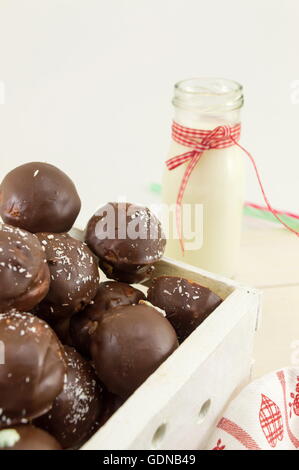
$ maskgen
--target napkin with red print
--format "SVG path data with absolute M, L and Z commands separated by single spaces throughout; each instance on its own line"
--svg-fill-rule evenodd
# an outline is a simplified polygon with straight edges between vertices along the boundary
M 223 416 L 218 423 L 207 447 L 210 450 L 274 450 L 285 449 L 294 450 L 299 448 L 299 368 L 292 367 L 277 371 L 267 375 L 253 382 L 244 388 L 238 396 L 230 403 Z

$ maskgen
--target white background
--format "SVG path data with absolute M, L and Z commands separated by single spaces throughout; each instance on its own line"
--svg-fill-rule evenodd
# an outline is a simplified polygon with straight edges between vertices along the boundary
M 82 222 L 101 203 L 125 195 L 129 200 L 148 202 L 156 198 L 149 192 L 149 185 L 160 180 L 169 140 L 169 127 L 172 114 L 171 100 L 173 83 L 181 79 L 196 76 L 221 76 L 239 81 L 245 86 L 246 103 L 243 114 L 243 142 L 256 158 L 271 200 L 276 207 L 299 212 L 298 194 L 299 156 L 299 0 L 42 0 L 0 0 L 0 79 L 5 83 L 5 104 L 0 105 L 0 178 L 13 167 L 26 161 L 40 160 L 54 163 L 69 173 L 77 184 L 83 201 Z M 248 164 L 248 200 L 261 202 L 257 183 Z

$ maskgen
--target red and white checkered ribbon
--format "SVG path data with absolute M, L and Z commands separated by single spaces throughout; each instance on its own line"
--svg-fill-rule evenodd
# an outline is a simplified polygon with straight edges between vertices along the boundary
M 171 158 L 166 161 L 167 169 L 172 170 L 185 163 L 189 162 L 184 173 L 177 196 L 176 207 L 176 220 L 178 233 L 182 250 L 184 252 L 184 245 L 182 237 L 181 216 L 181 207 L 184 193 L 191 174 L 201 157 L 204 151 L 214 149 L 223 149 L 231 146 L 236 145 L 244 151 L 250 159 L 255 171 L 263 197 L 267 207 L 280 223 L 299 237 L 299 233 L 287 225 L 279 216 L 276 210 L 272 208 L 265 193 L 261 179 L 254 159 L 248 151 L 238 143 L 240 138 L 241 124 L 239 123 L 233 126 L 219 126 L 211 130 L 206 130 L 192 129 L 173 122 L 172 127 L 172 137 L 174 141 L 192 150 Z

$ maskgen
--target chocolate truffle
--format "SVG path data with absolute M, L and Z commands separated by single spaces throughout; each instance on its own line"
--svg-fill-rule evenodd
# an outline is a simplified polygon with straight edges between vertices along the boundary
M 157 218 L 148 208 L 126 203 L 108 203 L 107 205 L 98 210 L 88 223 L 86 231 L 86 241 L 90 248 L 99 258 L 99 262 L 100 266 L 107 276 L 116 280 L 131 283 L 143 281 L 151 277 L 154 268 L 153 264 L 161 258 L 164 252 L 166 242 L 160 222 Z
M 39 233 L 37 235 L 44 248 L 51 276 L 49 292 L 45 298 L 37 307 L 34 312 L 42 318 L 50 322 L 54 319 L 66 317 L 84 308 L 95 296 L 98 288 L 99 280 L 99 273 L 97 261 L 95 257 L 86 244 L 72 237 L 66 233 L 59 234 Z
M 0 224 L 0 312 L 5 312 L 14 308 L 22 311 L 26 311 L 30 310 L 45 297 L 49 289 L 50 279 L 49 269 L 46 263 L 45 254 L 39 241 L 36 236 L 24 230 L 5 224 Z
M 4 364 L 0 364 L 0 428 L 26 422 L 49 411 L 56 396 L 62 391 L 66 367 L 62 354 L 62 347 L 53 331 L 44 321 L 28 313 L 13 312 L 0 314 L 0 339 L 4 347 Z
M 79 355 L 73 348 L 65 347 L 65 354 L 67 365 L 67 375 L 63 390 L 56 398 L 50 411 L 36 420 L 36 424 L 50 433 L 59 441 L 63 448 L 74 448 L 79 446 L 89 437 L 94 424 L 99 417 L 102 407 L 102 402 L 101 389 L 98 384 L 96 375 L 92 366 Z
M 131 305 L 138 304 L 139 301 L 145 299 L 145 295 L 139 290 L 133 287 L 128 284 L 114 281 L 107 281 L 99 284 L 97 294 L 93 301 L 82 311 L 72 317 L 70 323 L 70 333 L 73 343 L 77 350 L 86 357 L 90 357 L 90 335 L 94 328 L 94 321 L 99 322 L 106 311 L 115 307 L 123 305 Z
M 91 337 L 91 353 L 98 376 L 109 391 L 123 398 L 129 397 L 159 366 L 178 346 L 176 334 L 173 328 L 166 318 L 153 307 L 144 304 L 134 305 L 116 307 L 105 314 L 102 320 L 98 325 Z
M 34 233 L 43 231 L 54 232 L 62 232 L 67 231 L 72 227 L 81 207 L 81 202 L 74 185 L 70 178 L 60 170 L 54 166 L 46 163 L 36 162 L 31 162 L 20 166 L 14 169 L 5 176 L 0 186 L 0 214 L 5 222 L 18 227 L 22 228 Z
M 153 280 L 152 284 L 148 291 L 148 300 L 154 305 L 164 310 L 168 319 L 176 330 L 179 340 L 182 341 L 187 338 L 194 329 L 203 322 L 212 311 L 222 302 L 221 298 L 210 290 L 194 282 L 178 277 L 166 276 L 162 276 Z
M 49 434 L 43 430 L 36 427 L 32 425 L 21 425 L 11 428 L 0 430 L 0 450 L 61 450 L 61 446 L 56 440 L 56 439 Z

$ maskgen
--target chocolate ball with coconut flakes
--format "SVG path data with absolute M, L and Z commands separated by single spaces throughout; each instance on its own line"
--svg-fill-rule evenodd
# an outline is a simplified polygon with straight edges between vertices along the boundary
M 56 440 L 56 439 L 49 434 L 43 430 L 36 427 L 32 425 L 28 424 L 29 425 L 20 425 L 10 428 L 0 430 L 0 450 L 61 450 L 61 446 Z
M 57 439 L 64 449 L 75 448 L 83 444 L 90 436 L 93 430 L 93 426 L 99 418 L 102 410 L 102 390 L 97 380 L 94 370 L 90 364 L 82 358 L 78 352 L 73 348 L 66 346 L 64 352 L 67 365 L 67 370 L 65 383 L 62 391 L 55 400 L 51 409 L 46 415 L 42 416 L 35 422 L 38 426 L 47 431 Z
M 11 309 L 17 309 L 21 311 L 26 311 L 30 310 L 44 298 L 49 290 L 50 280 L 50 275 L 46 260 L 44 251 L 37 237 L 27 231 L 5 224 L 0 224 L 0 312 L 5 312 Z
M 3 180 L 0 186 L 0 214 L 5 222 L 10 224 L 27 230 L 34 233 L 45 231 L 58 233 L 68 231 L 73 225 L 79 213 L 81 206 L 81 202 L 73 182 L 66 174 L 56 167 L 47 163 L 37 162 L 31 162 L 19 166 L 8 173 Z
M 154 305 L 164 310 L 167 318 L 173 326 L 177 333 L 180 342 L 187 338 L 191 333 L 195 329 L 199 326 L 222 301 L 220 297 L 207 288 L 196 283 L 180 277 L 168 276 L 162 276 L 153 280 L 152 284 L 148 291 L 148 300 Z
M 40 304 L 34 309 L 34 313 L 46 320 L 50 322 L 55 319 L 68 317 L 84 308 L 95 296 L 98 288 L 99 280 L 99 275 L 98 264 L 96 258 L 85 243 L 78 240 L 65 233 L 58 234 L 48 233 L 38 233 L 37 236 L 45 250 L 46 257 L 50 272 L 50 288 L 48 294 Z
M 0 428 L 8 427 L 15 424 L 27 422 L 47 412 L 51 407 L 55 399 L 63 388 L 66 370 L 66 365 L 62 353 L 62 346 L 54 332 L 44 321 L 29 313 L 12 312 L 0 314 L 0 337 L 3 355 L 0 356 Z
M 73 315 L 70 321 L 70 334 L 73 344 L 78 351 L 86 357 L 90 357 L 90 347 L 91 335 L 95 327 L 94 322 L 100 322 L 105 312 L 113 308 L 123 305 L 135 305 L 146 298 L 142 291 L 129 285 L 129 284 L 113 281 L 107 281 L 99 284 L 99 287 L 96 295 L 92 302 L 82 311 L 77 314 Z
M 95 368 L 98 376 L 109 392 L 125 399 L 134 392 L 172 353 L 179 346 L 175 331 L 169 321 L 154 307 L 145 303 L 141 303 L 137 305 L 129 305 L 116 307 L 106 312 L 104 316 L 91 336 L 91 353 Z
M 163 255 L 165 249 L 166 241 L 160 222 L 156 216 L 146 207 L 136 205 L 128 203 L 109 203 L 98 210 L 94 216 L 89 220 L 86 231 L 86 242 L 94 253 L 98 256 L 101 269 L 104 271 L 108 278 L 130 283 L 140 282 L 144 281 L 152 276 L 154 269 L 154 263 L 158 261 Z

